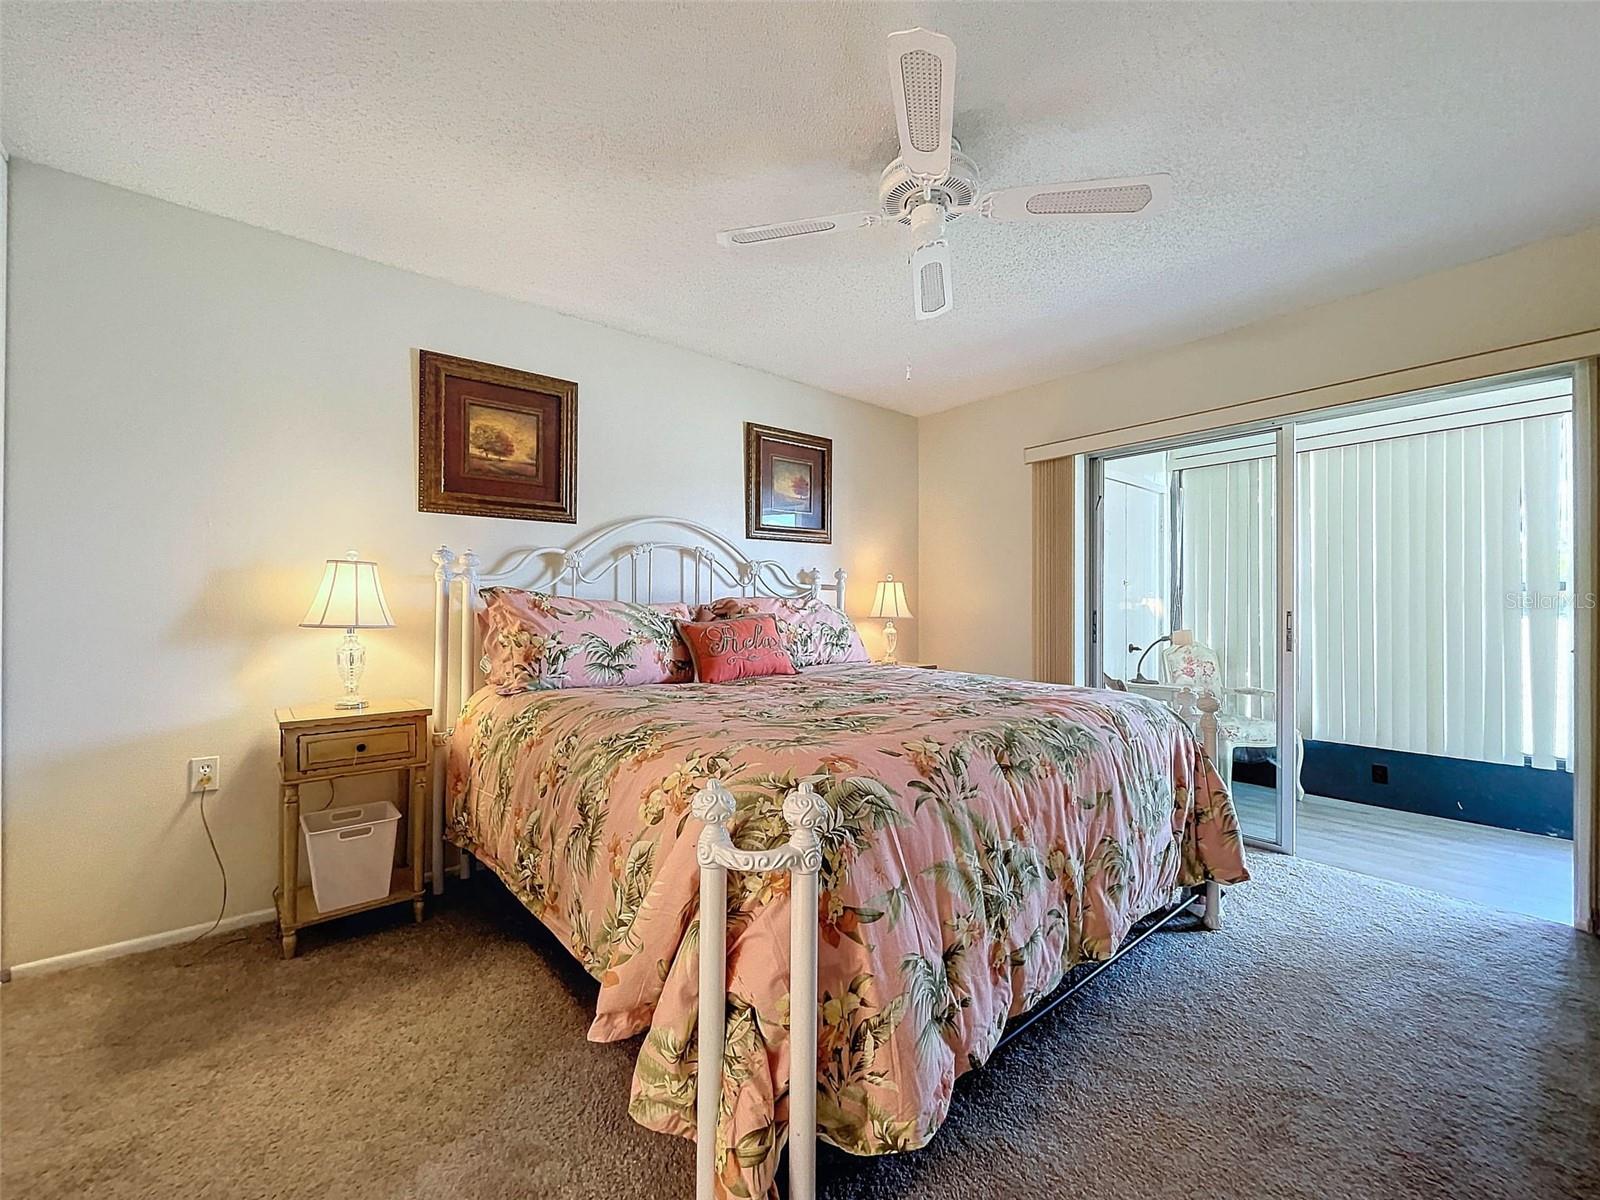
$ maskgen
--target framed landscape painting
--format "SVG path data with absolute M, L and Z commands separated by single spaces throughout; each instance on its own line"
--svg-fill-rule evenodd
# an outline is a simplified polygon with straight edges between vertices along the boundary
M 566 380 L 427 351 L 419 351 L 419 510 L 571 523 L 576 521 L 576 450 L 577 384 Z
M 748 538 L 831 543 L 831 469 L 832 443 L 829 439 L 751 423 L 745 423 L 745 466 L 747 534 Z

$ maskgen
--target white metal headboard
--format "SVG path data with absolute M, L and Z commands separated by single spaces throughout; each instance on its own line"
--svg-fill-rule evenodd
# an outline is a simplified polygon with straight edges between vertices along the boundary
M 443 545 L 432 554 L 436 578 L 433 737 L 435 751 L 447 742 L 462 706 L 477 688 L 480 649 L 474 615 L 482 588 L 502 586 L 541 590 L 575 597 L 619 599 L 637 603 L 656 602 L 708 603 L 726 594 L 814 600 L 831 591 L 833 607 L 845 608 L 846 571 L 837 569 L 830 584 L 815 567 L 794 573 L 773 560 L 747 558 L 726 536 L 696 522 L 667 516 L 643 516 L 609 524 L 570 545 L 530 548 L 508 553 L 498 571 L 483 573 L 478 556 L 469 548 L 458 553 Z M 436 763 L 433 781 L 434 892 L 443 891 L 442 832 L 444 782 L 442 764 Z M 657 539 L 640 536 L 641 531 L 661 534 Z

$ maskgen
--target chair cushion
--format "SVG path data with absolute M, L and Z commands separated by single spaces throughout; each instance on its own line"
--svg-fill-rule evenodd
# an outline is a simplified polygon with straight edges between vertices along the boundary
M 1220 696 L 1222 688 L 1219 660 L 1211 648 L 1200 642 L 1181 646 L 1169 644 L 1162 651 L 1164 682 L 1202 693 Z
M 1276 723 L 1272 720 L 1252 718 L 1237 713 L 1218 713 L 1217 719 L 1220 732 L 1234 746 L 1274 746 L 1277 740 Z

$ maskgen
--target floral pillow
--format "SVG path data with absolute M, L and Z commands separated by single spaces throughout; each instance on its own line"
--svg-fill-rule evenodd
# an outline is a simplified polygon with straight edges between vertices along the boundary
M 769 597 L 728 597 L 698 608 L 695 614 L 696 621 L 757 614 L 770 614 L 776 617 L 780 635 L 794 665 L 800 667 L 839 663 L 870 661 L 858 633 L 845 613 L 820 600 L 788 600 Z
M 692 681 L 693 667 L 687 649 L 677 631 L 677 622 L 688 618 L 691 610 L 685 604 L 637 604 L 620 601 L 578 599 L 510 588 L 490 588 L 481 593 L 485 606 L 477 616 L 484 654 L 481 666 L 488 683 L 503 694 L 563 688 L 624 686 Z

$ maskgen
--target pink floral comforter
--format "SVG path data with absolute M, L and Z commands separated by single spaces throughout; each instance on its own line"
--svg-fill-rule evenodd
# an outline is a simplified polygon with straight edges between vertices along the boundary
M 591 1040 L 613 1041 L 648 1032 L 636 1064 L 630 1113 L 650 1129 L 694 1137 L 698 882 L 691 798 L 708 777 L 723 780 L 739 801 L 732 829 L 738 844 L 763 849 L 786 840 L 780 802 L 801 776 L 822 775 L 817 789 L 843 818 L 826 842 L 821 888 L 819 1123 L 822 1138 L 854 1154 L 884 1153 L 921 1147 L 944 1120 L 956 1076 L 986 1061 L 1009 1018 L 1036 1004 L 1077 961 L 1109 957 L 1136 919 L 1170 901 L 1180 885 L 1248 879 L 1233 804 L 1192 734 L 1165 706 L 1125 694 L 908 668 L 848 665 L 723 685 L 686 684 L 474 695 L 458 724 L 448 757 L 449 836 L 487 863 L 601 983 Z M 770 1188 L 785 1139 L 788 1083 L 788 896 L 785 876 L 731 876 L 729 892 L 729 1015 L 719 1162 L 725 1194 L 757 1197 Z

